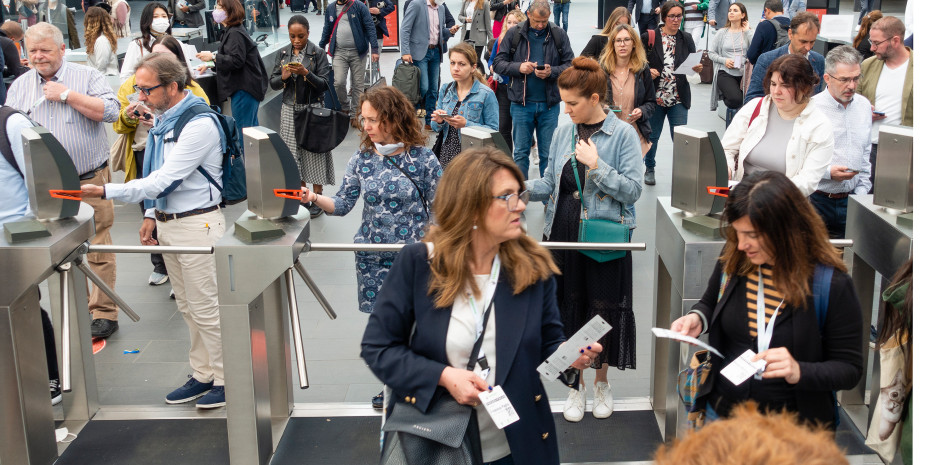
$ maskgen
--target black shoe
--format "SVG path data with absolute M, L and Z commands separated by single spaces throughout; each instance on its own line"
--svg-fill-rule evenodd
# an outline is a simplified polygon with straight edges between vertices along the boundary
M 323 214 L 324 212 L 322 208 L 315 204 L 311 204 L 309 208 L 308 209 L 310 213 L 311 219 L 317 218 Z
M 383 409 L 384 405 L 384 392 L 382 391 L 377 395 L 372 398 L 372 407 L 376 409 Z
M 654 169 L 647 169 L 644 176 L 644 183 L 647 185 L 655 185 L 656 183 L 655 178 L 655 174 Z
M 57 378 L 49 381 L 49 386 L 52 406 L 57 405 L 62 402 L 62 391 L 60 386 L 60 382 Z
M 322 11 L 318 10 L 316 13 L 316 15 L 321 15 L 322 13 Z
M 107 338 L 109 337 L 118 330 L 119 326 L 117 321 L 102 319 L 93 319 L 91 326 L 91 333 L 93 338 Z

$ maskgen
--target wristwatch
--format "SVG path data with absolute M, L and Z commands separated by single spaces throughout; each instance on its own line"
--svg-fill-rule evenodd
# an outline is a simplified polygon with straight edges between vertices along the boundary
M 70 89 L 67 89 L 61 93 L 60 96 L 60 100 L 62 103 L 66 103 L 68 96 L 70 92 Z

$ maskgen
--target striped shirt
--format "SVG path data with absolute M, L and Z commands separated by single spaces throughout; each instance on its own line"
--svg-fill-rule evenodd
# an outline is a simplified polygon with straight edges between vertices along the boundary
M 102 73 L 90 67 L 65 61 L 51 80 L 60 82 L 74 92 L 102 99 L 104 104 L 104 113 L 102 122 L 95 121 L 85 116 L 66 103 L 48 101 L 40 98 L 44 96 L 43 87 L 47 81 L 33 69 L 17 78 L 9 89 L 6 104 L 29 114 L 32 119 L 49 130 L 64 147 L 72 159 L 79 175 L 93 171 L 108 160 L 110 146 L 104 124 L 116 121 L 120 107 L 118 99 Z
M 868 99 L 859 94 L 854 94 L 851 102 L 845 107 L 826 90 L 814 96 L 810 101 L 833 123 L 834 149 L 831 165 L 845 166 L 860 173 L 850 179 L 843 181 L 832 180 L 829 168 L 819 183 L 817 189 L 829 193 L 848 193 L 860 195 L 868 194 L 872 186 L 870 181 L 871 165 L 870 161 L 871 145 L 871 105 Z
M 761 265 L 764 283 L 765 323 L 768 324 L 776 310 L 784 298 L 783 294 L 775 290 L 772 267 L 768 265 Z M 747 277 L 746 292 L 747 306 L 749 318 L 749 333 L 752 338 L 757 337 L 757 324 L 756 320 L 758 283 L 758 272 L 754 273 L 749 273 Z M 783 308 L 778 311 L 784 311 Z

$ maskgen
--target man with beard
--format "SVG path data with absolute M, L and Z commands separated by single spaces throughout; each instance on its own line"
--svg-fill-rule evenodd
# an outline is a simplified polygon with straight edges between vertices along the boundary
M 126 107 L 125 117 L 134 119 L 149 112 L 157 116 L 146 145 L 144 177 L 121 184 L 82 187 L 82 198 L 118 199 L 130 204 L 145 200 L 146 213 L 139 234 L 142 245 L 197 246 L 213 246 L 223 235 L 226 229 L 224 217 L 219 208 L 221 193 L 204 174 L 221 184 L 224 140 L 217 114 L 210 112 L 196 115 L 175 135 L 175 125 L 184 113 L 198 105 L 205 105 L 204 100 L 185 89 L 187 78 L 186 67 L 172 54 L 150 54 L 139 63 L 135 73 L 139 102 Z M 212 255 L 166 254 L 164 258 L 167 270 L 175 292 L 178 308 L 189 327 L 191 342 L 189 357 L 193 373 L 187 383 L 167 395 L 166 402 L 173 405 L 198 399 L 197 408 L 217 408 L 225 405 L 225 394 L 216 269 Z M 157 221 L 158 239 L 152 239 L 152 231 Z
M 783 46 L 762 54 L 754 64 L 750 84 L 744 99 L 744 104 L 756 98 L 764 96 L 763 82 L 769 66 L 779 57 L 789 54 L 799 55 L 808 59 L 819 81 L 823 80 L 824 66 L 824 56 L 812 50 L 820 30 L 820 21 L 816 15 L 805 11 L 797 14 L 791 21 L 788 33 L 789 43 Z M 822 85 L 818 83 L 814 90 L 815 95 L 822 90 Z

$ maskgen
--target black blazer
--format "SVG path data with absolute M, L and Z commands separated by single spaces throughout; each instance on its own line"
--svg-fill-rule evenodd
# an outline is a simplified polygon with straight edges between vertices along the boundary
M 515 0 L 509 4 L 504 5 L 503 0 L 490 0 L 489 10 L 496 12 L 494 14 L 493 20 L 498 22 L 502 21 L 506 14 L 513 10 L 517 8 L 519 4 L 519 0 Z
M 262 101 L 268 86 L 268 77 L 257 46 L 241 24 L 224 30 L 215 59 L 218 100 L 217 105 L 233 95 L 237 91 L 244 90 L 257 100 Z
M 592 36 L 589 41 L 581 52 L 579 56 L 587 56 L 593 58 L 594 60 L 598 60 L 609 39 L 610 38 L 599 33 Z
M 308 40 L 301 63 L 309 71 L 306 78 L 292 74 L 287 80 L 282 80 L 282 71 L 283 65 L 293 61 L 293 47 L 287 47 L 279 52 L 271 75 L 270 84 L 271 88 L 275 90 L 284 89 L 281 102 L 289 104 L 308 104 L 322 101 L 324 93 L 328 90 L 327 80 L 331 67 L 324 50 Z
M 644 138 L 648 139 L 651 133 L 651 126 L 650 119 L 655 110 L 656 104 L 655 90 L 651 76 L 649 67 L 646 66 L 639 71 L 635 73 L 635 93 L 634 98 L 636 107 L 641 109 L 642 115 L 635 123 L 640 132 Z M 608 74 L 607 79 L 608 82 L 605 103 L 613 105 L 612 85 Z
M 654 47 L 648 46 L 648 33 L 641 35 L 641 39 L 646 50 L 647 58 L 650 68 L 662 71 L 664 67 L 664 56 L 661 31 L 656 29 Z M 674 52 L 674 66 L 677 67 L 692 53 L 696 51 L 692 36 L 686 32 L 679 30 L 676 33 L 676 44 Z M 679 94 L 680 100 L 686 109 L 690 109 L 691 103 L 691 93 L 690 86 L 685 75 L 675 75 L 677 89 Z M 654 80 L 654 88 L 658 91 L 660 77 Z
M 830 289 L 829 302 L 822 334 L 818 325 L 813 296 L 808 297 L 806 310 L 783 305 L 790 318 L 776 320 L 771 347 L 786 347 L 800 367 L 801 375 L 799 382 L 793 386 L 782 380 L 765 380 L 769 392 L 781 391 L 785 397 L 794 396 L 800 420 L 818 422 L 834 428 L 834 410 L 831 391 L 850 389 L 856 386 L 863 373 L 863 355 L 862 350 L 863 326 L 862 313 L 851 278 L 848 274 L 834 270 Z M 738 298 L 746 293 L 746 277 L 737 277 L 729 280 L 721 298 L 718 302 L 722 266 L 718 261 L 702 299 L 691 309 L 700 313 L 709 324 L 709 344 L 725 353 L 723 348 L 727 342 L 723 340 L 723 319 L 746 317 L 745 299 Z M 731 361 L 713 355 L 711 377 L 714 387 L 710 397 L 714 398 L 722 383 L 727 383 L 728 391 L 746 387 L 752 378 L 736 388 L 725 378 L 716 374 Z M 757 351 L 754 340 L 751 349 Z M 766 402 L 766 398 L 760 398 L 760 403 Z M 724 402 L 733 401 L 732 396 Z
M 363 336 L 361 354 L 375 375 L 394 390 L 387 408 L 388 416 L 396 402 L 407 402 L 425 413 L 436 393 L 441 372 L 449 365 L 446 354 L 446 339 L 452 308 L 436 308 L 427 291 L 431 274 L 426 244 L 421 243 L 406 245 L 398 255 L 384 282 Z M 545 390 L 536 369 L 565 340 L 556 300 L 556 285 L 553 277 L 537 283 L 515 296 L 505 270 L 501 275 L 495 294 L 496 350 L 495 382 L 503 388 L 521 419 L 504 429 L 515 463 L 521 465 L 560 464 L 554 421 Z M 411 330 L 415 322 L 417 327 L 411 339 Z

